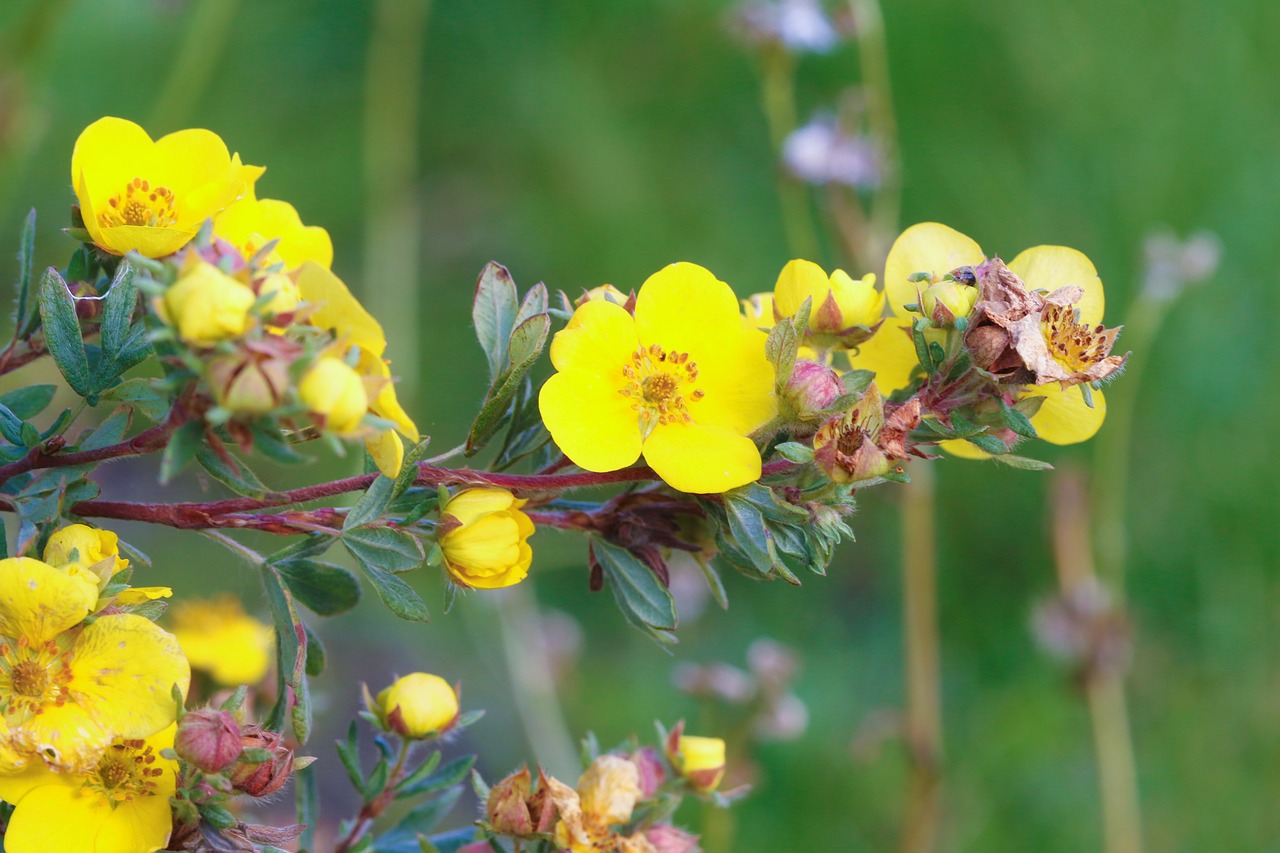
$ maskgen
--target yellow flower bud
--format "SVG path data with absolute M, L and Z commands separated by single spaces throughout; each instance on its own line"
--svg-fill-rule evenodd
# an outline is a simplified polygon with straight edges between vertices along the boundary
M 696 789 L 702 791 L 711 791 L 718 787 L 724 775 L 726 762 L 726 745 L 723 739 L 684 735 L 682 722 L 671 731 L 666 744 L 667 756 L 674 768 Z
M 267 302 L 264 308 L 265 313 L 269 315 L 281 315 L 288 314 L 296 310 L 301 301 L 300 293 L 297 285 L 291 277 L 282 273 L 270 273 L 259 285 L 258 289 L 259 295 L 273 294 L 271 300 Z
M 526 501 L 517 499 L 506 489 L 485 487 L 463 490 L 449 499 L 441 509 L 443 533 L 439 536 L 438 543 L 443 552 L 446 568 L 455 581 L 465 586 L 489 589 L 514 585 L 526 578 L 533 554 L 527 540 L 535 531 L 534 523 L 519 509 Z
M 956 319 L 968 317 L 978 299 L 978 288 L 953 281 L 942 281 L 929 286 L 921 295 L 921 312 L 939 326 L 951 326 Z
M 176 328 L 181 340 L 196 346 L 210 346 L 218 342 L 239 337 L 246 333 L 252 325 L 253 319 L 250 310 L 257 298 L 248 286 L 229 276 L 207 262 L 198 261 L 187 268 L 172 287 L 165 293 L 159 307 L 164 320 Z
M 576 307 L 590 301 L 608 301 L 625 307 L 630 297 L 611 284 L 603 284 L 585 291 L 583 295 L 573 302 Z
M 87 568 L 106 560 L 111 560 L 108 571 L 102 571 L 103 581 L 128 567 L 130 561 L 119 556 L 118 537 L 114 532 L 90 527 L 83 524 L 73 524 L 57 530 L 51 537 L 44 550 L 44 562 L 59 568 L 73 562 Z
M 299 398 L 320 421 L 323 428 L 339 434 L 351 434 L 359 431 L 363 418 L 369 407 L 369 401 L 363 380 L 359 373 L 340 359 L 332 356 L 322 356 L 306 373 L 298 385 Z
M 818 265 L 798 258 L 788 263 L 780 273 L 774 292 L 774 306 L 779 317 L 791 317 L 798 311 L 807 297 L 811 302 L 808 338 L 814 345 L 823 348 L 837 347 L 850 348 L 870 337 L 869 329 L 880 323 L 885 303 L 884 293 L 875 288 L 876 277 L 871 273 L 856 281 L 842 270 L 835 270 L 829 277 Z
M 436 675 L 419 672 L 401 677 L 378 694 L 373 711 L 388 728 L 404 737 L 418 739 L 436 734 L 447 728 L 458 715 L 459 705 L 455 691 L 445 680 Z
M 283 400 L 289 384 L 288 363 L 282 359 L 246 352 L 213 360 L 208 366 L 208 379 L 215 398 L 220 406 L 235 414 L 252 415 L 264 414 L 277 408 Z

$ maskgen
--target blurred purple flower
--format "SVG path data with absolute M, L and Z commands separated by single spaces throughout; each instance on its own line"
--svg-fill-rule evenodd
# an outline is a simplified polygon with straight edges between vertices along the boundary
M 785 166 L 792 175 L 805 182 L 819 185 L 837 183 L 856 188 L 872 188 L 879 184 L 880 176 L 880 164 L 875 145 L 865 136 L 848 133 L 831 115 L 817 115 L 807 124 L 793 131 L 784 142 L 782 157 Z
M 749 41 L 760 44 L 777 44 L 794 53 L 827 53 L 839 43 L 841 35 L 817 0 L 773 0 L 773 2 L 752 2 L 741 5 L 734 16 L 735 27 Z
M 1160 231 L 1149 235 L 1144 242 L 1145 265 L 1143 290 L 1152 298 L 1163 301 L 1176 297 L 1184 290 L 1213 276 L 1220 262 L 1221 246 L 1219 238 L 1213 232 L 1199 231 L 1183 241 L 1178 239 L 1171 231 Z

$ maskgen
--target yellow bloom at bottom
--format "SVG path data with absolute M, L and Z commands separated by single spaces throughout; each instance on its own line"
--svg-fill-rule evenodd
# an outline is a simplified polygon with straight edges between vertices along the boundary
M 535 531 L 535 526 L 526 514 L 519 509 L 526 501 L 517 499 L 509 490 L 498 488 L 474 488 L 463 490 L 449 499 L 441 509 L 444 532 L 438 538 L 448 572 L 455 581 L 469 587 L 492 589 L 514 585 L 526 578 L 532 559 L 532 551 L 527 540 Z
M 49 851 L 74 851 L 78 853 L 150 853 L 164 848 L 169 838 L 173 819 L 169 799 L 176 789 L 177 762 L 162 757 L 161 751 L 173 746 L 176 727 L 172 725 L 145 739 L 118 739 L 105 749 L 94 766 L 84 772 L 57 774 L 38 764 L 17 775 L 0 776 L 0 798 L 16 806 L 3 838 L 7 853 L 45 853 Z
M 274 638 L 273 629 L 245 613 L 239 601 L 230 595 L 207 601 L 186 601 L 175 605 L 172 611 L 173 632 L 192 667 L 209 672 L 215 681 L 225 686 L 254 685 L 265 676 L 270 665 Z

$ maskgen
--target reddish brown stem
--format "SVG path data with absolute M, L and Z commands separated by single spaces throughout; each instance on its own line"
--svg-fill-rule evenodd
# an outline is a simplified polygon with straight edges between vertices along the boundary
M 0 467 L 0 485 L 19 474 L 33 470 L 75 466 L 146 454 L 162 449 L 169 437 L 189 418 L 183 408 L 176 406 L 164 421 L 151 427 L 124 441 L 91 450 L 62 453 L 57 452 L 64 442 L 61 436 L 55 436 L 42 444 L 35 447 L 24 457 Z

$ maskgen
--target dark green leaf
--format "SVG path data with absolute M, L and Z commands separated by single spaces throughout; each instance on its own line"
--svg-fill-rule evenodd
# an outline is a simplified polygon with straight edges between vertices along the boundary
M 475 756 L 463 756 L 452 760 L 434 771 L 434 761 L 429 759 L 425 766 L 431 766 L 426 775 L 418 771 L 411 775 L 397 790 L 397 798 L 402 798 L 435 792 L 460 784 L 470 772 L 476 761 Z
M 49 268 L 42 279 L 40 289 L 40 310 L 47 346 L 54 360 L 70 387 L 81 396 L 89 396 L 93 391 L 87 357 L 84 349 L 81 328 L 76 314 L 75 301 L 57 270 Z
M 1001 400 L 1001 414 L 1004 424 L 1016 434 L 1026 438 L 1037 438 L 1037 433 L 1028 416 L 1017 408 L 1004 405 Z
M 470 431 L 467 442 L 467 454 L 472 455 L 484 446 L 488 439 L 500 424 L 524 378 L 544 349 L 550 328 L 550 317 L 546 314 L 539 314 L 523 322 L 511 332 L 506 366 L 494 380 Z
M 399 573 L 420 567 L 425 559 L 425 552 L 420 541 L 405 531 L 390 527 L 364 527 L 343 531 L 342 540 L 349 551 L 362 563 L 392 573 Z
M 123 406 L 116 409 L 96 427 L 89 437 L 80 443 L 79 448 L 83 450 L 95 450 L 119 443 L 123 439 L 131 421 L 131 413 L 128 408 Z
M 24 420 L 34 417 L 43 411 L 50 403 L 56 391 L 56 385 L 32 385 L 10 391 L 0 396 L 0 404 L 7 408 L 17 418 Z
M 699 556 L 695 556 L 695 561 L 700 568 L 712 597 L 722 609 L 728 609 L 727 593 L 718 572 L 710 561 Z
M 279 696 L 266 724 L 270 728 L 282 729 L 288 693 L 284 688 L 291 687 L 296 695 L 305 676 L 305 631 L 298 616 L 292 596 L 276 568 L 268 563 L 259 567 L 276 631 L 276 651 L 279 688 Z M 295 716 L 295 732 L 302 740 L 303 734 L 296 731 L 297 720 Z
M 0 433 L 6 440 L 15 445 L 24 446 L 23 433 L 24 421 L 3 405 L 0 405 Z
M 495 262 L 489 262 L 482 271 L 478 279 L 473 303 L 472 316 L 478 340 L 487 357 L 491 380 L 498 376 L 506 362 L 507 347 L 519 308 L 517 291 L 514 281 L 505 267 Z
M 297 847 L 301 851 L 309 851 L 314 849 L 314 835 L 319 816 L 319 791 L 313 768 L 308 767 L 297 771 L 294 778 L 297 820 L 306 827 L 299 838 Z
M 132 324 L 133 313 L 137 303 L 138 289 L 136 281 L 136 269 L 126 260 L 122 260 L 117 269 L 105 298 L 100 333 L 101 343 L 106 360 L 113 361 L 121 354 Z
M 1047 462 L 1005 453 L 1006 454 L 993 455 L 993 459 L 1000 463 L 1016 469 L 1036 471 L 1049 470 L 1053 470 L 1054 466 Z
M 420 596 L 402 579 L 362 561 L 361 566 L 367 578 L 383 602 L 391 612 L 400 618 L 412 621 L 429 622 L 429 613 Z
M 32 208 L 28 213 L 21 233 L 18 257 L 18 273 L 16 310 L 15 319 L 16 338 L 24 338 L 34 330 L 37 313 L 33 308 L 31 294 L 34 263 L 34 246 L 36 227 L 36 209 Z
M 382 519 L 394 497 L 397 480 L 379 475 L 350 509 L 343 523 L 343 530 L 348 530 Z
M 992 455 L 1002 455 L 1007 453 L 1008 449 L 1004 442 L 994 436 L 982 433 L 967 436 L 967 440 L 979 448 Z
M 204 442 L 204 424 L 200 422 L 190 422 L 178 429 L 171 437 L 162 455 L 160 470 L 160 483 L 166 483 L 183 470 L 194 460 L 200 447 Z
M 775 447 L 775 451 L 786 460 L 800 464 L 804 464 L 813 461 L 814 457 L 814 452 L 812 448 L 806 445 L 794 441 L 781 443 Z
M 101 393 L 99 397 L 130 405 L 147 418 L 153 421 L 160 421 L 169 410 L 171 403 L 170 395 L 163 390 L 165 379 L 139 377 L 127 380 Z
M 673 596 L 648 566 L 624 548 L 593 537 L 591 546 L 620 608 L 630 618 L 644 625 L 670 631 L 676 628 L 677 618 Z
M 291 559 L 274 564 L 297 600 L 319 615 L 333 615 L 347 611 L 355 607 L 361 597 L 361 588 L 357 578 L 349 571 L 337 565 L 308 559 Z
M 254 498 L 261 498 L 271 492 L 246 465 L 242 460 L 233 460 L 235 466 L 217 452 L 206 442 L 200 442 L 194 457 L 205 471 L 232 490 L 241 495 Z
M 389 777 L 389 765 L 387 759 L 384 755 L 379 760 L 369 775 L 361 792 L 365 802 L 371 801 L 377 797 L 385 790 Z
M 460 786 L 418 806 L 407 815 L 392 829 L 375 839 L 373 847 L 376 853 L 421 853 L 418 836 L 427 834 L 444 818 L 457 802 L 462 792 Z

